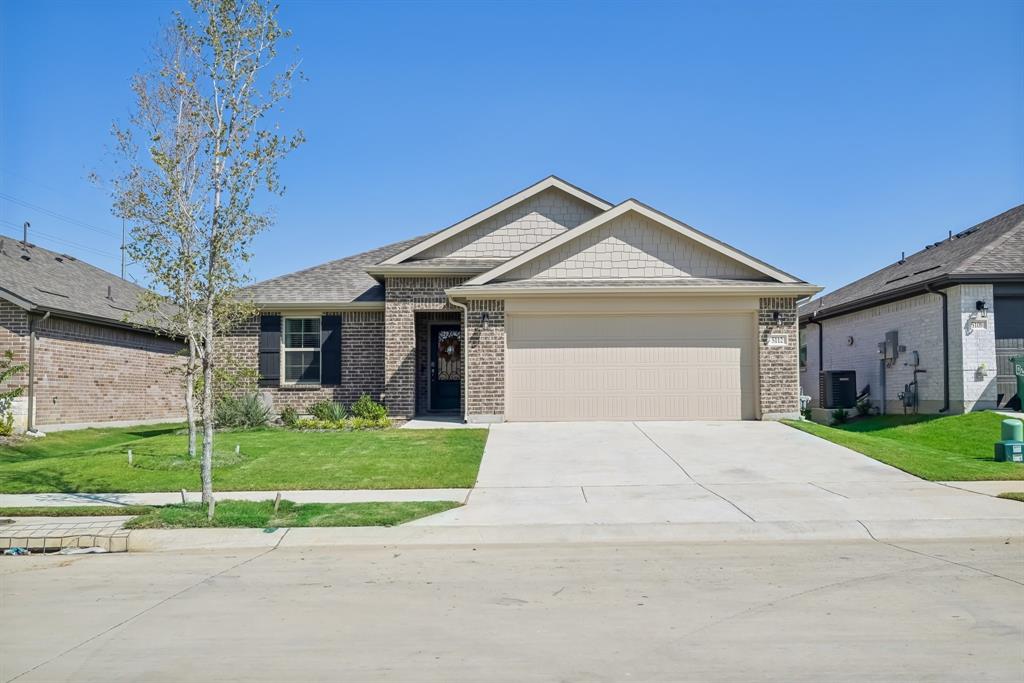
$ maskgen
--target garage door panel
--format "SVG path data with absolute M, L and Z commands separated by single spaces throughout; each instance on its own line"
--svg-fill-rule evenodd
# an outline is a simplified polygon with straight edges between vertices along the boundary
M 554 316 L 517 314 L 509 317 L 506 389 L 507 395 L 506 417 L 511 420 L 655 419 L 740 419 L 753 417 L 753 319 L 750 313 L 723 315 Z

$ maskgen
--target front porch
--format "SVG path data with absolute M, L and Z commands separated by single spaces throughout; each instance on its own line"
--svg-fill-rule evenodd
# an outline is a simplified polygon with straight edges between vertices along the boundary
M 416 312 L 415 317 L 415 352 L 416 358 L 415 371 L 415 416 L 431 416 L 461 419 L 464 413 L 463 382 L 464 364 L 463 360 L 462 317 L 459 312 Z

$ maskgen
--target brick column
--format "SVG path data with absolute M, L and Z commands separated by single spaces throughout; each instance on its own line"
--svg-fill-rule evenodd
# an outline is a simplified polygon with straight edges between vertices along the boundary
M 448 302 L 445 289 L 461 284 L 467 278 L 451 277 L 396 277 L 386 279 L 385 311 L 384 402 L 391 416 L 402 419 L 414 416 L 416 407 L 416 333 L 415 314 L 419 311 L 435 311 L 462 312 Z
M 796 299 L 792 297 L 768 297 L 760 299 L 758 321 L 759 389 L 761 419 L 768 420 L 794 418 L 799 417 L 799 339 L 797 321 Z M 778 322 L 774 318 L 774 312 L 779 312 Z
M 505 364 L 506 334 L 504 300 L 469 300 L 467 304 L 467 317 L 465 334 L 467 359 L 466 396 L 466 421 L 480 423 L 504 421 Z

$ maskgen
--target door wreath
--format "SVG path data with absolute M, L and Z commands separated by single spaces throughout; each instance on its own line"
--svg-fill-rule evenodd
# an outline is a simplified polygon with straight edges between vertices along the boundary
M 439 346 L 438 353 L 440 359 L 446 362 L 451 362 L 459 358 L 460 354 L 460 340 L 456 337 L 452 336 L 447 339 L 443 340 Z

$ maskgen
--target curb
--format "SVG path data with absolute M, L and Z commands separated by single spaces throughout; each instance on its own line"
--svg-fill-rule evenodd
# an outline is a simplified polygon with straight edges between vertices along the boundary
M 349 547 L 390 545 L 435 546 L 603 543 L 708 543 L 753 542 L 886 541 L 972 539 L 1024 540 L 1024 519 L 975 519 L 971 520 L 896 520 L 874 521 L 752 522 L 672 524 L 582 525 L 346 527 L 278 529 L 268 533 L 258 529 L 132 530 L 128 537 L 128 551 L 146 552 L 287 547 Z

